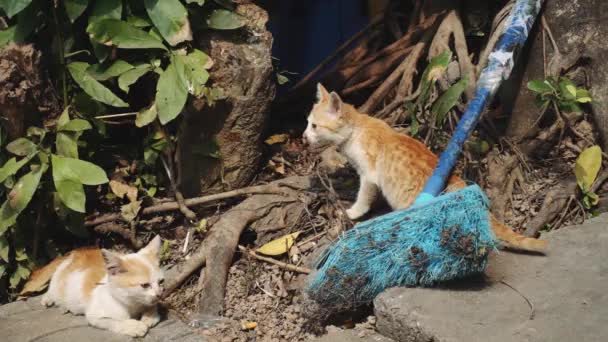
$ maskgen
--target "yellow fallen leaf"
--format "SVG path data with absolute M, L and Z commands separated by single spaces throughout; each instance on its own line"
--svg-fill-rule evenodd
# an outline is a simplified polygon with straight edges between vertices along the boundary
M 271 136 L 267 139 L 265 141 L 266 144 L 271 145 L 279 143 L 283 143 L 287 141 L 289 137 L 289 135 L 287 134 L 277 134 Z
M 269 242 L 258 249 L 257 248 L 257 252 L 267 255 L 274 256 L 280 255 L 286 253 L 290 249 L 293 244 L 295 240 L 302 232 L 294 232 L 296 233 L 289 234 Z
M 138 190 L 137 188 L 121 182 L 112 179 L 109 183 L 110 188 L 115 195 L 121 199 L 127 196 L 127 197 L 131 203 L 137 200 L 137 196 Z
M 599 146 L 595 145 L 584 150 L 577 158 L 575 166 L 575 174 L 579 187 L 585 192 L 589 191 L 589 189 L 593 184 L 601 167 L 602 159 L 602 152 Z
M 255 329 L 257 327 L 257 323 L 255 322 L 243 321 L 241 324 L 242 331 L 243 330 L 248 330 Z

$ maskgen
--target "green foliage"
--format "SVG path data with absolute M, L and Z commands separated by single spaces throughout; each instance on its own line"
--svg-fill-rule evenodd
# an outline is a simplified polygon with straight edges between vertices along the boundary
M 193 37 L 213 29 L 224 30 L 236 29 L 243 26 L 239 16 L 233 12 L 234 4 L 228 0 L 205 1 L 201 0 L 73 0 L 57 1 L 35 0 L 0 0 L 0 12 L 8 27 L 0 32 L 0 49 L 10 43 L 36 42 L 45 53 L 55 87 L 63 97 L 65 110 L 54 124 L 29 128 L 26 135 L 8 143 L 0 136 L 0 147 L 8 152 L 0 155 L 0 202 L 0 277 L 7 277 L 14 288 L 27 277 L 33 264 L 28 252 L 29 245 L 21 238 L 34 224 L 31 214 L 43 209 L 53 210 L 65 229 L 79 236 L 86 236 L 82 223 L 87 204 L 86 187 L 107 183 L 108 179 L 102 168 L 86 160 L 98 151 L 82 149 L 92 138 L 106 135 L 106 125 L 94 116 L 124 112 L 136 113 L 135 126 L 144 128 L 149 135 L 143 142 L 143 162 L 135 183 L 136 188 L 152 197 L 161 186 L 157 184 L 156 175 L 150 174 L 150 168 L 155 167 L 160 154 L 176 142 L 166 128 L 158 128 L 177 119 L 182 112 L 189 96 L 204 98 L 209 106 L 222 97 L 222 90 L 207 85 L 212 61 L 203 51 L 196 49 Z M 202 148 L 206 156 L 219 158 L 219 150 L 214 141 Z M 145 86 L 157 90 L 142 99 L 139 81 L 145 79 Z
M 583 204 L 586 209 L 590 209 L 598 204 L 599 196 L 591 191 L 591 187 L 596 179 L 602 164 L 602 152 L 600 146 L 592 146 L 582 151 L 577 159 L 575 165 L 575 174 L 579 187 L 583 194 Z
M 445 91 L 434 103 L 431 109 L 432 113 L 436 119 L 437 126 L 440 126 L 444 124 L 447 113 L 458 103 L 468 84 L 468 78 L 463 78 Z
M 564 77 L 550 77 L 544 80 L 535 80 L 529 81 L 527 85 L 528 89 L 536 93 L 537 101 L 542 108 L 548 108 L 548 105 L 555 104 L 560 111 L 569 112 L 582 112 L 581 103 L 588 103 L 592 101 L 590 94 L 587 90 L 578 87 L 570 80 Z

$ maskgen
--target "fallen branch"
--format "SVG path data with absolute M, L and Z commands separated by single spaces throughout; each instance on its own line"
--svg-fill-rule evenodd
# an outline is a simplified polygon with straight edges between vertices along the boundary
M 142 248 L 142 242 L 138 240 L 134 234 L 132 234 L 132 230 L 121 225 L 113 222 L 107 222 L 96 226 L 94 229 L 97 233 L 103 234 L 107 234 L 111 233 L 119 235 L 126 240 L 130 242 L 132 246 L 136 249 Z
M 244 195 L 255 194 L 282 194 L 281 185 L 267 184 L 263 185 L 255 186 L 238 189 L 216 194 L 192 198 L 184 200 L 184 204 L 189 207 L 191 207 L 207 203 L 230 198 Z M 142 215 L 146 215 L 178 210 L 179 210 L 179 204 L 175 201 L 168 201 L 160 204 L 144 208 L 141 213 Z M 93 226 L 122 219 L 120 214 L 115 213 L 100 216 L 92 220 L 85 221 L 85 226 Z
M 311 273 L 311 270 L 307 268 L 285 263 L 286 262 L 281 262 L 272 258 L 262 256 L 258 254 L 254 251 L 246 248 L 246 247 L 239 245 L 238 248 L 241 251 L 259 260 L 267 262 L 278 266 L 285 269 L 296 272 L 307 274 Z
M 528 223 L 524 235 L 530 237 L 537 237 L 540 230 L 544 228 L 546 224 L 552 221 L 561 213 L 571 196 L 575 196 L 578 190 L 578 185 L 575 179 L 571 179 L 561 183 L 549 191 L 545 197 L 545 199 L 538 213 L 531 222 Z

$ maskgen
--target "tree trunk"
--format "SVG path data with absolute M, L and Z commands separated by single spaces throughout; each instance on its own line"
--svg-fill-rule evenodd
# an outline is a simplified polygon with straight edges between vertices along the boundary
M 275 94 L 275 83 L 271 58 L 272 35 L 266 30 L 267 12 L 253 4 L 245 4 L 237 6 L 237 11 L 246 23 L 245 27 L 236 31 L 209 31 L 198 43 L 208 52 L 214 63 L 210 76 L 214 86 L 219 87 L 226 98 L 218 101 L 211 107 L 202 99 L 195 99 L 189 105 L 180 132 L 179 171 L 181 188 L 186 196 L 193 196 L 203 192 L 212 192 L 245 186 L 252 180 L 259 168 L 262 152 L 262 138 L 267 122 L 270 104 Z M 214 155 L 216 143 L 219 147 L 219 158 Z

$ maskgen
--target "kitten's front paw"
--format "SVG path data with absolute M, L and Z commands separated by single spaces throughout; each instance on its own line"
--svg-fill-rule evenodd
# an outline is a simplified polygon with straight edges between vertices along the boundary
M 160 322 L 160 317 L 159 315 L 156 315 L 152 316 L 142 316 L 141 321 L 143 323 L 150 328 L 154 327 L 154 326 Z
M 42 296 L 41 303 L 43 306 L 50 307 L 54 305 L 54 301 L 52 300 L 48 294 L 49 293 L 47 293 Z
M 355 220 L 361 217 L 365 214 L 365 211 L 363 211 L 353 206 L 349 209 L 346 210 L 346 213 L 349 219 L 354 220 Z
M 133 337 L 141 337 L 145 336 L 149 328 L 146 324 L 140 321 L 131 319 L 121 322 L 120 326 L 117 332 L 123 334 Z

